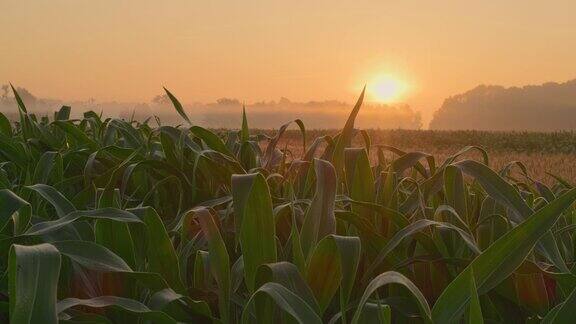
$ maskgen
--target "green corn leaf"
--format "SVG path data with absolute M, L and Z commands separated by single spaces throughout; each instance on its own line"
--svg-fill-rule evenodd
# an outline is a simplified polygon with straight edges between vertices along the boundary
M 367 151 L 363 148 L 347 148 L 345 151 L 345 168 L 346 182 L 348 190 L 348 194 L 350 198 L 357 201 L 374 202 L 376 197 L 376 193 L 374 184 L 375 182 L 370 163 Z M 350 209 L 362 218 L 375 223 L 374 213 L 369 208 L 355 204 Z
M 10 137 L 13 135 L 12 128 L 11 124 L 7 117 L 2 113 L 0 113 L 0 133 L 1 133 L 6 136 Z
M 185 112 L 182 105 L 181 104 L 175 96 L 168 90 L 164 87 L 163 89 L 164 89 L 167 95 L 171 101 L 174 107 L 180 116 L 190 125 L 192 125 L 192 124 L 189 118 Z
M 263 175 L 259 174 L 233 175 L 232 180 L 232 191 L 234 206 L 235 220 L 238 231 L 239 242 L 241 246 L 244 263 L 245 279 L 249 291 L 253 291 L 258 287 L 255 287 L 255 279 L 257 268 L 262 264 L 275 262 L 277 258 L 275 231 L 275 225 L 271 199 L 268 185 Z
M 576 199 L 576 189 L 573 189 L 545 206 L 516 227 L 512 229 L 491 245 L 481 254 L 476 257 L 468 267 L 455 278 L 443 292 L 433 307 L 433 317 L 436 322 L 446 322 L 457 320 L 464 310 L 470 299 L 469 290 L 465 288 L 468 284 L 472 272 L 479 294 L 486 293 L 510 275 L 523 261 L 541 237 L 546 234 L 559 218 L 564 210 L 570 206 Z
M 471 298 L 470 303 L 468 318 L 468 324 L 484 324 L 483 317 L 481 307 L 474 278 L 473 271 L 471 271 L 469 281 L 470 279 L 470 286 L 469 284 Z
M 389 284 L 399 284 L 405 287 L 414 297 L 417 302 L 423 320 L 428 323 L 432 323 L 432 318 L 429 306 L 425 298 L 419 289 L 415 286 L 413 282 L 398 272 L 390 271 L 381 274 L 374 278 L 367 286 L 360 300 L 352 321 L 353 324 L 359 323 L 359 320 L 363 310 L 364 306 L 372 294 L 378 290 L 379 288 Z
M 54 207 L 60 219 L 71 213 L 76 211 L 76 209 L 72 203 L 63 195 L 61 193 L 51 186 L 43 184 L 38 184 L 26 187 L 33 190 L 39 194 Z
M 210 267 L 215 278 L 218 284 L 219 292 L 219 298 L 220 312 L 223 322 L 229 322 L 229 317 L 230 307 L 229 302 L 231 291 L 230 266 L 228 253 L 224 242 L 212 215 L 208 209 L 203 207 L 194 209 L 191 211 L 199 221 L 201 227 L 206 239 L 208 242 L 210 263 Z
M 270 169 L 272 166 L 273 158 L 273 154 L 276 149 L 278 143 L 285 132 L 292 122 L 290 122 L 281 126 L 277 133 L 275 137 L 271 139 L 266 149 L 265 154 L 265 168 Z M 303 140 L 303 150 L 306 151 L 306 132 L 305 127 L 303 123 L 300 119 L 293 120 L 298 126 L 302 136 Z
M 168 288 L 156 292 L 151 296 L 147 306 L 152 310 L 164 312 L 169 316 L 180 322 L 182 321 L 199 322 L 201 323 L 216 320 L 212 316 L 210 308 L 206 302 L 193 300 L 186 296 L 179 294 Z
M 15 97 L 18 107 L 22 113 L 27 114 L 27 111 L 25 105 L 20 96 L 12 84 L 10 82 L 10 86 Z
M 253 169 L 258 167 L 258 155 L 255 149 L 253 144 L 249 141 L 245 141 L 240 144 L 240 149 L 238 157 L 239 161 L 244 169 L 249 170 Z
M 28 153 L 25 148 L 21 146 L 16 143 L 9 137 L 0 133 L 0 155 L 5 161 L 9 161 L 14 162 L 17 167 L 22 168 L 26 166 L 29 161 L 29 157 Z
M 403 228 L 394 235 L 380 251 L 374 260 L 366 270 L 364 274 L 364 280 L 370 277 L 370 276 L 393 250 L 406 238 L 427 228 L 432 226 L 444 229 L 452 230 L 459 234 L 465 244 L 476 254 L 480 254 L 480 251 L 475 242 L 473 237 L 460 228 L 449 223 L 438 222 L 429 220 L 418 220 Z
M 558 305 L 548 312 L 548 313 L 540 323 L 547 324 L 553 324 L 569 323 L 573 321 L 576 315 L 576 289 L 574 289 L 563 302 Z
M 71 108 L 70 106 L 62 106 L 55 116 L 55 120 L 67 120 L 70 118 Z
M 78 306 L 86 306 L 92 308 L 107 308 L 113 306 L 121 309 L 126 312 L 138 315 L 138 317 L 134 317 L 133 321 L 140 317 L 150 320 L 154 323 L 163 324 L 176 324 L 176 321 L 163 312 L 150 310 L 147 306 L 137 301 L 132 299 L 114 296 L 100 296 L 95 298 L 87 299 L 69 298 L 59 301 L 57 305 L 57 312 L 60 313 L 64 312 L 71 308 Z
M 263 264 L 258 268 L 256 280 L 258 287 L 268 282 L 274 282 L 284 286 L 304 300 L 308 305 L 314 309 L 316 313 L 320 313 L 320 309 L 312 291 L 300 273 L 298 269 L 294 264 L 286 262 L 276 262 L 278 263 Z
M 392 314 L 390 306 L 381 304 L 373 303 L 366 303 L 359 318 L 358 323 L 367 324 L 392 324 Z
M 94 235 L 96 243 L 97 243 L 109 249 L 115 253 L 128 263 L 131 267 L 136 267 L 136 258 L 135 245 L 127 223 L 119 222 L 109 219 L 97 219 L 94 225 Z
M 468 215 L 467 201 L 466 198 L 467 194 L 464 182 L 464 179 L 461 170 L 456 167 L 448 165 L 444 170 L 444 190 L 446 197 L 447 203 L 454 208 L 457 214 L 467 219 Z
M 142 220 L 131 212 L 112 208 L 104 208 L 88 211 L 78 211 L 67 214 L 65 217 L 52 221 L 47 221 L 35 224 L 28 229 L 24 234 L 27 235 L 43 235 L 57 230 L 79 219 L 108 219 L 120 222 L 135 223 L 142 223 Z
M 14 225 L 13 230 L 14 234 L 20 234 L 25 231 L 29 224 L 31 217 L 31 207 L 29 203 L 8 189 L 0 189 L 0 229 L 4 229 L 11 220 Z
M 209 259 L 209 254 L 207 251 L 199 250 L 196 252 L 194 264 L 193 275 L 193 286 L 194 288 L 207 290 L 208 284 L 211 278 L 210 277 L 211 271 Z
M 36 165 L 34 173 L 33 178 L 34 183 L 38 184 L 39 183 L 44 184 L 48 183 L 49 178 L 50 174 L 54 171 L 58 176 L 57 180 L 61 180 L 63 172 L 63 164 L 61 155 L 57 152 L 53 152 L 49 151 L 42 154 Z
M 293 211 L 291 214 L 292 217 L 290 238 L 292 253 L 292 261 L 298 268 L 303 274 L 305 270 L 305 265 L 306 261 L 302 250 L 301 243 L 300 233 L 298 227 L 297 221 Z
M 341 177 L 343 171 L 344 155 L 344 149 L 351 146 L 351 141 L 353 136 L 354 126 L 355 120 L 358 114 L 363 101 L 366 87 L 364 87 L 357 101 L 350 114 L 344 127 L 341 132 L 335 145 L 334 150 L 332 154 L 332 162 L 337 173 Z
M 256 278 L 256 286 L 259 287 L 269 282 L 273 282 L 278 283 L 287 288 L 305 301 L 308 305 L 312 307 L 316 313 L 319 313 L 319 308 L 312 292 L 298 271 L 295 265 L 287 262 L 279 262 L 262 265 L 258 268 Z M 257 298 L 255 301 L 255 307 L 256 317 L 262 322 L 268 322 L 273 320 L 274 316 L 274 304 L 265 298 Z
M 15 324 L 42 323 L 55 324 L 58 322 L 56 309 L 56 302 L 61 259 L 60 254 L 56 248 L 49 244 L 39 244 L 41 245 L 29 246 L 13 245 L 10 250 L 9 257 L 9 264 L 10 322 Z
M 340 303 L 342 311 L 347 308 L 349 299 L 353 288 L 360 259 L 360 239 L 357 237 L 350 237 L 334 235 L 329 235 L 319 242 L 310 257 L 306 274 L 307 281 L 318 301 L 320 308 L 322 314 L 331 301 L 337 290 L 340 289 Z
M 117 222 L 110 219 L 97 219 L 94 225 L 94 235 L 96 243 L 104 246 L 121 257 L 123 259 L 132 267 L 136 267 L 136 260 L 135 244 L 127 224 L 122 222 Z M 103 208 L 110 208 L 119 205 L 119 192 L 110 186 L 108 186 L 102 190 L 98 202 L 98 207 Z
M 59 127 L 67 135 L 69 144 L 71 141 L 73 145 L 78 147 L 82 147 L 86 146 L 92 150 L 96 150 L 99 148 L 99 144 L 91 138 L 77 126 L 69 121 L 65 121 L 59 120 L 52 123 Z
M 204 141 L 209 148 L 216 151 L 229 156 L 233 156 L 233 155 L 225 144 L 219 136 L 206 129 L 199 126 L 194 126 L 190 128 L 190 132 L 196 136 Z
M 297 295 L 284 286 L 274 282 L 268 282 L 263 285 L 253 293 L 246 305 L 242 314 L 242 323 L 252 323 L 253 319 L 251 318 L 249 310 L 257 298 L 262 298 L 266 296 L 272 299 L 277 306 L 292 317 L 297 322 L 301 324 L 318 324 L 322 323 L 321 319 L 315 312 L 312 307 Z
M 335 233 L 335 228 L 336 224 L 334 210 L 337 182 L 336 173 L 334 168 L 330 162 L 319 159 L 314 159 L 314 168 L 316 176 L 316 190 L 310 206 L 307 211 L 305 216 L 300 235 L 301 235 L 302 249 L 305 257 L 309 256 L 317 242 L 327 235 Z
M 424 168 L 420 162 L 423 158 L 427 159 L 430 166 L 432 173 L 434 170 L 434 161 L 433 157 L 429 154 L 421 152 L 409 152 L 404 154 L 392 162 L 390 166 L 390 170 L 399 174 L 403 173 L 406 170 L 413 167 L 421 173 L 425 177 L 429 176 L 424 170 Z
M 512 219 L 519 223 L 533 214 L 533 211 L 521 197 L 519 192 L 496 173 L 485 165 L 481 163 L 471 160 L 463 160 L 452 165 L 459 168 L 464 172 L 473 177 L 479 182 L 490 196 L 511 210 Z M 569 271 L 559 251 L 554 238 L 551 233 L 546 233 L 542 238 L 538 246 L 540 251 L 562 271 L 567 272 Z
M 241 134 L 240 138 L 242 142 L 246 142 L 248 141 L 250 136 L 247 118 L 245 108 L 243 105 L 242 119 L 242 123 Z
M 156 211 L 150 207 L 142 207 L 128 210 L 140 217 L 146 226 L 146 233 L 147 255 L 148 265 L 149 271 L 159 273 L 177 293 L 184 293 L 186 289 L 180 276 L 179 264 L 177 255 L 163 223 Z
M 124 260 L 102 245 L 87 241 L 60 241 L 51 243 L 60 253 L 89 269 L 108 272 L 109 271 L 119 272 L 126 271 L 133 271 L 130 267 Z

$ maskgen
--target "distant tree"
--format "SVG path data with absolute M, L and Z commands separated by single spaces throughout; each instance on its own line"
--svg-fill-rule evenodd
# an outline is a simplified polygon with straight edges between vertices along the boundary
M 8 97 L 9 85 L 5 84 L 4 86 L 3 84 L 1 88 L 3 92 L 1 96 L 2 99 L 6 99 Z
M 279 104 L 283 105 L 290 104 L 291 102 L 288 98 L 284 97 L 281 97 L 279 101 Z
M 440 109 L 435 112 L 434 117 L 430 124 L 430 129 L 470 129 L 493 130 L 538 130 L 542 131 L 576 129 L 576 79 L 563 83 L 547 83 L 540 85 L 535 85 L 505 88 L 500 86 L 479 86 L 464 93 L 447 98 Z
M 152 103 L 156 104 L 157 105 L 163 105 L 171 103 L 169 97 L 165 94 L 160 94 L 162 95 L 157 95 L 152 99 Z
M 36 96 L 35 96 L 29 91 L 25 88 L 21 87 L 17 87 L 16 90 L 18 93 L 18 94 L 25 104 L 30 104 L 34 105 L 37 101 L 38 100 Z
M 226 98 L 220 98 L 216 100 L 216 102 L 218 105 L 229 106 L 236 106 L 241 105 L 240 101 L 238 99 Z

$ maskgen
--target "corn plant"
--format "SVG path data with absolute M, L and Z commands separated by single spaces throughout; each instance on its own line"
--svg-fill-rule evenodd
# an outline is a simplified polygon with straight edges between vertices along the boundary
M 564 180 L 550 187 L 530 177 L 521 163 L 511 163 L 500 171 L 489 168 L 489 156 L 482 148 L 469 146 L 440 161 L 425 152 L 405 152 L 393 146 L 373 144 L 368 133 L 355 130 L 354 123 L 362 104 L 363 92 L 339 134 L 307 140 L 304 124 L 300 119 L 281 126 L 274 136 L 251 133 L 245 111 L 240 130 L 214 132 L 194 124 L 174 95 L 165 90 L 186 125 L 173 126 L 107 118 L 89 110 L 81 119 L 70 119 L 70 107 L 63 107 L 50 118 L 30 114 L 15 90 L 19 120 L 13 124 L 0 113 L 0 261 L 2 272 L 0 292 L 0 319 L 12 323 L 376 323 L 524 322 L 565 323 L 573 320 L 576 307 L 575 232 L 575 189 Z M 289 125 L 299 128 L 303 155 L 295 157 L 290 150 L 278 146 Z M 352 147 L 353 137 L 362 135 L 364 146 Z M 465 159 L 472 151 L 480 152 L 481 160 Z M 520 171 L 521 179 L 510 177 L 512 168 Z M 370 153 L 380 157 L 371 164 Z

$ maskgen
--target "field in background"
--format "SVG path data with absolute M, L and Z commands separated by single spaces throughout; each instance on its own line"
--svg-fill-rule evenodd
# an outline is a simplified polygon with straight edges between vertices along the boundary
M 576 172 L 574 165 L 576 158 L 576 133 L 571 131 L 559 132 L 507 132 L 485 131 L 448 131 L 426 130 L 373 130 L 367 130 L 371 138 L 373 145 L 390 145 L 407 152 L 414 151 L 421 151 L 435 156 L 438 163 L 468 145 L 474 145 L 482 147 L 489 153 L 490 166 L 496 169 L 500 169 L 513 161 L 520 161 L 526 166 L 529 175 L 536 180 L 549 184 L 555 181 L 547 172 L 561 177 L 572 183 L 576 183 Z M 283 148 L 286 144 L 294 156 L 301 156 L 302 148 L 300 132 L 296 130 L 288 130 L 278 146 Z M 308 141 L 323 135 L 335 135 L 339 130 L 307 130 Z M 358 134 L 354 139 L 353 146 L 364 146 L 362 135 Z M 466 156 L 470 158 L 477 158 L 480 153 L 472 152 Z M 274 131 L 265 130 L 261 133 L 272 135 Z M 371 158 L 376 159 L 375 149 L 372 151 Z

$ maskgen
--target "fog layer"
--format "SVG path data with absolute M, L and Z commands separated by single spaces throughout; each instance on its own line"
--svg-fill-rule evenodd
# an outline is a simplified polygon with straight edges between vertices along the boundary
M 258 128 L 277 128 L 285 123 L 298 118 L 303 120 L 307 128 L 316 129 L 339 128 L 344 124 L 354 104 L 328 100 L 324 101 L 294 102 L 286 98 L 275 101 L 260 102 L 244 104 L 237 99 L 223 98 L 211 103 L 183 103 L 184 108 L 194 124 L 212 128 L 239 128 L 241 124 L 242 107 L 245 105 L 251 127 Z M 102 112 L 106 116 L 128 119 L 144 120 L 150 117 L 158 117 L 162 124 L 178 124 L 183 122 L 181 118 L 175 111 L 170 101 L 166 95 L 159 95 L 148 102 L 139 103 L 101 102 L 94 100 L 67 102 L 62 100 L 38 98 L 24 88 L 16 88 L 22 98 L 29 111 L 38 115 L 49 115 L 56 111 L 63 105 L 68 105 L 72 107 L 72 115 L 77 117 L 87 110 Z M 357 120 L 357 127 L 364 128 L 391 128 L 418 129 L 422 127 L 421 116 L 407 105 L 397 105 L 393 106 L 371 103 L 365 103 Z M 0 111 L 10 118 L 17 118 L 17 106 L 8 86 L 3 86 L 0 96 Z

